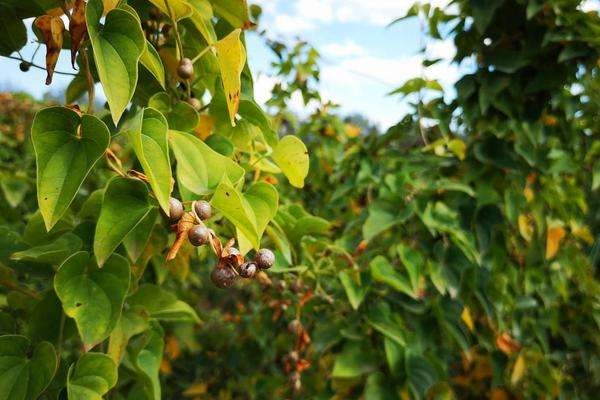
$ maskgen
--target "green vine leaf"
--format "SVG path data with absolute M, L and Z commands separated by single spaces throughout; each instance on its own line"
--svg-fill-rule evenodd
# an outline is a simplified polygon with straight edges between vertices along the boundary
M 57 357 L 53 345 L 47 342 L 41 342 L 32 347 L 28 337 L 17 335 L 0 336 L 0 400 L 27 400 L 37 398 L 50 383 L 58 367 Z
M 269 221 L 275 217 L 278 205 L 278 194 L 276 190 L 272 185 L 262 182 L 257 183 L 251 186 L 245 194 L 240 193 L 225 177 L 217 188 L 211 200 L 211 204 L 224 215 L 225 218 L 232 222 L 238 231 L 238 238 L 241 238 L 240 243 L 248 243 L 251 248 L 259 249 L 260 245 L 260 240 L 265 229 Z M 239 246 L 243 247 L 242 252 L 250 250 L 245 246 Z
M 101 353 L 86 353 L 81 356 L 78 361 L 69 368 L 67 380 L 67 391 L 69 400 L 101 400 L 103 396 L 116 384 L 118 375 L 117 366 L 109 356 Z
M 245 0 L 210 0 L 215 11 L 220 15 L 231 25 L 235 28 L 246 28 L 250 25 L 247 1 Z
M 308 151 L 305 145 L 297 136 L 287 135 L 282 138 L 274 148 L 271 156 L 275 162 L 280 168 L 289 181 L 292 186 L 299 188 L 304 187 L 304 182 L 309 170 L 309 160 Z
M 134 119 L 133 125 L 127 130 L 127 135 L 132 145 L 136 155 L 148 179 L 150 185 L 163 211 L 168 215 L 169 211 L 169 200 L 172 187 L 171 165 L 170 165 L 168 141 L 167 135 L 168 131 L 168 126 L 166 118 L 157 110 L 150 108 L 146 108 L 137 115 Z
M 190 322 L 199 322 L 199 319 L 195 311 L 186 303 L 180 300 L 174 295 L 158 286 L 150 284 L 144 284 L 139 287 L 138 291 L 129 297 L 127 301 L 131 308 L 144 310 L 149 317 L 159 320 L 167 321 Z
M 98 74 L 111 111 L 113 122 L 117 124 L 134 93 L 138 76 L 138 62 L 145 48 L 145 39 L 138 17 L 130 12 L 119 8 L 112 9 L 106 15 L 104 25 L 100 24 L 103 11 L 103 2 L 99 0 L 91 0 L 87 3 L 86 12 L 86 21 Z
M 224 174 L 232 182 L 236 184 L 240 183 L 245 173 L 244 169 L 231 159 L 224 156 L 216 152 L 203 142 L 194 136 L 186 133 L 171 130 L 169 133 L 169 141 L 177 162 L 177 176 L 178 182 L 188 190 L 198 195 L 203 195 L 212 193 L 219 184 Z
M 144 391 L 149 399 L 161 400 L 161 391 L 159 373 L 161 363 L 163 355 L 164 344 L 163 339 L 164 333 L 159 324 L 154 323 L 151 329 L 150 329 L 136 341 L 132 342 L 131 349 L 129 353 L 129 359 L 143 382 Z
M 51 107 L 39 111 L 34 118 L 31 135 L 36 156 L 37 174 L 37 196 L 40 209 L 46 227 L 48 231 L 57 223 L 69 207 L 81 185 L 96 163 L 102 157 L 110 142 L 110 134 L 105 124 L 96 117 L 89 115 L 79 116 L 76 112 L 65 107 Z
M 148 0 L 153 4 L 162 12 L 167 15 L 176 20 L 179 20 L 188 17 L 192 15 L 192 8 L 188 2 L 184 0 Z
M 75 234 L 68 232 L 49 244 L 37 246 L 18 252 L 12 254 L 11 259 L 17 261 L 27 261 L 39 263 L 53 264 L 53 265 L 62 263 L 67 257 L 80 250 L 83 244 L 81 239 Z
M 88 252 L 83 251 L 74 254 L 65 261 L 59 268 L 54 279 L 54 287 L 57 294 L 62 303 L 66 315 L 74 319 L 85 347 L 89 349 L 109 336 L 121 314 L 123 303 L 130 283 L 130 269 L 129 262 L 120 255 L 113 255 L 106 262 L 103 268 L 99 267 L 95 260 Z
M 145 49 L 142 53 L 140 58 L 140 62 L 156 79 L 164 89 L 166 85 L 165 80 L 165 70 L 159 55 L 157 51 L 154 47 L 150 42 L 146 41 Z
M 173 130 L 189 132 L 193 131 L 198 124 L 199 118 L 197 111 L 189 104 L 183 101 L 177 100 L 173 100 L 164 92 L 160 92 L 153 95 L 148 102 L 148 106 L 157 110 L 163 114 L 166 118 L 170 129 Z
M 139 224 L 152 209 L 149 199 L 148 190 L 145 184 L 138 180 L 116 177 L 109 182 L 104 195 L 101 212 L 96 227 L 94 241 L 94 253 L 101 267 L 106 260 L 131 231 Z
M 3 4 L 0 4 L 0 55 L 5 56 L 9 56 L 14 52 L 19 50 L 27 44 L 27 33 L 26 28 L 22 20 L 18 18 L 13 9 Z

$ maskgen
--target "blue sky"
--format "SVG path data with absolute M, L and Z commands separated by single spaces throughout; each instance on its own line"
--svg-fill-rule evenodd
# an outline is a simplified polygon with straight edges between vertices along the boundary
M 320 51 L 322 57 L 320 89 L 324 98 L 340 104 L 342 113 L 361 113 L 384 129 L 397 122 L 407 109 L 406 103 L 386 94 L 406 80 L 424 73 L 427 78 L 439 79 L 445 87 L 451 86 L 460 76 L 465 67 L 453 65 L 449 62 L 455 51 L 451 40 L 426 41 L 421 33 L 418 21 L 414 18 L 388 27 L 389 22 L 405 13 L 414 1 L 405 0 L 254 0 L 264 8 L 261 23 L 269 37 L 291 43 L 297 38 L 308 41 Z M 48 90 L 59 92 L 67 86 L 72 77 L 55 74 L 53 85 L 49 88 L 44 85 L 45 71 L 32 68 L 28 73 L 21 73 L 18 68 L 18 61 L 0 57 L 0 90 L 25 90 L 40 98 Z M 248 59 L 255 76 L 255 95 L 260 104 L 268 99 L 271 87 L 278 81 L 271 73 L 270 64 L 273 56 L 260 38 L 251 34 L 247 36 Z M 440 57 L 449 60 L 423 72 L 420 66 L 422 58 L 418 50 L 426 45 L 428 56 L 434 58 Z M 72 72 L 67 52 L 60 57 L 56 70 Z M 299 96 L 292 101 L 291 108 L 301 114 L 310 111 L 311 107 L 304 107 Z M 600 0 L 589 0 L 582 6 L 587 10 L 600 8 Z M 45 49 L 41 48 L 35 59 L 36 64 L 43 65 Z M 22 51 L 24 58 L 29 58 L 36 47 L 31 44 Z M 430 0 L 435 5 L 444 6 L 450 0 Z

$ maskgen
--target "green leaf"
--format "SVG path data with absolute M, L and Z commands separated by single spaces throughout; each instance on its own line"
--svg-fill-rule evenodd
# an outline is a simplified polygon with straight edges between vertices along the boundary
M 411 351 L 406 351 L 405 366 L 409 387 L 415 399 L 422 399 L 426 397 L 426 394 L 429 389 L 437 380 L 435 371 L 429 362 L 423 357 Z
M 132 97 L 137 83 L 138 73 L 138 63 L 145 48 L 145 39 L 138 17 L 130 12 L 119 8 L 114 8 L 107 13 L 103 25 L 99 24 L 103 13 L 103 0 L 91 0 L 87 2 L 86 13 L 86 22 L 89 36 L 92 47 L 98 75 L 109 105 L 113 121 L 116 126 Z
M 147 330 L 149 326 L 147 318 L 139 313 L 132 310 L 123 310 L 121 315 L 110 336 L 109 341 L 107 354 L 112 358 L 115 363 L 119 364 L 124 354 L 129 341 L 133 337 Z
M 25 176 L 4 174 L 0 174 L 0 187 L 8 204 L 14 209 L 20 205 L 30 188 L 29 181 Z
M 116 384 L 118 374 L 116 365 L 110 357 L 101 353 L 86 353 L 81 356 L 78 361 L 69 368 L 67 382 L 67 391 L 69 400 L 101 400 L 103 396 Z
M 246 53 L 242 42 L 240 39 L 241 29 L 236 29 L 215 44 L 220 71 L 230 120 L 232 126 L 236 126 L 235 118 L 238 111 L 241 93 L 241 74 L 246 62 Z
M 158 286 L 150 284 L 146 284 L 140 286 L 137 292 L 136 292 L 128 298 L 127 303 L 132 307 L 145 310 L 148 316 L 158 320 L 169 321 L 192 322 L 199 322 L 199 319 L 195 311 L 186 303 L 180 300 L 174 295 Z
M 127 235 L 123 241 L 123 244 L 128 255 L 132 262 L 136 262 L 144 250 L 147 244 L 158 217 L 159 213 L 157 208 L 152 208 L 150 211 L 134 229 L 130 232 Z
M 233 143 L 226 137 L 220 134 L 210 134 L 204 141 L 211 149 L 227 157 L 231 157 L 235 151 Z
M 357 282 L 357 279 L 353 278 L 348 271 L 340 271 L 338 275 L 350 303 L 353 309 L 357 310 L 367 294 L 368 288 L 367 286 L 362 286 L 360 282 Z
M 26 250 L 14 253 L 11 257 L 12 260 L 21 261 L 26 261 L 51 264 L 60 264 L 69 256 L 81 249 L 83 244 L 81 239 L 73 233 L 66 233 L 54 241 L 46 245 L 36 246 Z
M 213 150 L 202 141 L 194 136 L 186 133 L 171 130 L 169 133 L 169 141 L 177 162 L 177 174 L 178 182 L 190 191 L 198 195 L 204 195 L 212 193 L 219 184 L 223 176 L 227 176 L 230 181 L 237 185 L 243 178 L 245 170 L 231 159 L 223 156 Z
M 68 319 L 64 321 L 63 331 L 60 333 L 60 328 L 61 320 L 64 316 L 61 302 L 52 288 L 44 292 L 39 300 L 32 309 L 27 322 L 27 335 L 32 342 L 36 343 L 42 341 L 47 341 L 57 346 L 61 339 L 67 339 L 72 335 L 76 333 L 76 327 L 72 320 Z
M 398 314 L 393 314 L 388 304 L 382 301 L 379 301 L 370 309 L 367 318 L 367 322 L 376 330 L 399 345 L 404 346 L 406 343 L 402 320 Z
M 159 82 L 163 89 L 165 88 L 165 70 L 159 55 L 157 51 L 152 44 L 147 40 L 145 48 L 140 58 L 140 62 L 156 79 Z
M 246 28 L 249 23 L 249 16 L 247 2 L 246 0 L 210 0 L 215 11 L 220 15 L 231 25 L 235 28 Z
M 377 256 L 371 261 L 370 266 L 371 273 L 374 280 L 385 284 L 398 291 L 406 294 L 411 297 L 416 298 L 410 285 L 406 278 L 397 271 L 384 256 Z
M 23 22 L 15 13 L 14 9 L 0 3 L 0 56 L 9 56 L 14 52 L 19 50 L 27 44 L 27 33 L 26 28 Z
M 104 195 L 101 212 L 96 226 L 94 242 L 94 253 L 101 267 L 106 260 L 131 231 L 145 218 L 152 208 L 149 202 L 149 197 L 146 185 L 142 181 L 119 177 L 115 177 L 109 182 Z
M 373 352 L 368 350 L 365 345 L 354 341 L 348 341 L 344 347 L 343 351 L 336 357 L 332 373 L 332 378 L 354 378 L 372 371 L 376 368 L 376 361 Z
M 31 134 L 36 156 L 37 174 L 37 196 L 39 205 L 47 230 L 51 229 L 66 211 L 77 193 L 81 185 L 98 160 L 102 157 L 110 142 L 110 134 L 105 124 L 96 117 L 89 115 L 79 116 L 76 112 L 65 107 L 51 107 L 39 111 L 34 118 Z
M 78 252 L 69 257 L 59 268 L 54 279 L 54 287 L 57 294 L 62 303 L 66 315 L 74 319 L 85 347 L 89 349 L 109 336 L 119 318 L 130 279 L 130 267 L 128 261 L 120 255 L 113 255 L 107 260 L 103 268 L 99 268 L 93 257 L 88 252 Z
M 57 357 L 53 346 L 47 342 L 40 342 L 32 348 L 29 339 L 24 336 L 16 335 L 0 336 L 0 400 L 24 400 L 35 399 L 41 394 L 51 381 L 58 367 Z
M 172 101 L 170 97 L 165 92 L 160 92 L 153 95 L 148 102 L 149 107 L 154 108 L 166 116 L 170 130 L 190 132 L 198 125 L 199 117 L 197 111 L 189 104 L 183 101 L 177 100 Z
M 211 20 L 213 17 L 213 12 L 211 4 L 208 0 L 193 0 L 190 4 L 193 10 L 191 18 L 193 23 L 209 45 L 213 45 L 218 40 Z
M 184 0 L 148 0 L 153 4 L 162 12 L 176 20 L 179 20 L 188 17 L 192 15 L 192 8 L 188 2 Z
M 135 117 L 134 122 L 127 132 L 127 136 L 131 142 L 136 155 L 148 179 L 150 185 L 163 211 L 168 215 L 169 211 L 169 201 L 172 188 L 172 181 L 168 142 L 168 127 L 166 118 L 157 110 L 150 108 L 146 108 Z
M 278 202 L 278 194 L 276 190 L 272 185 L 262 182 L 257 183 L 251 186 L 245 194 L 240 193 L 229 181 L 228 179 L 224 178 L 217 188 L 211 200 L 211 204 L 225 216 L 236 228 L 250 244 L 253 248 L 258 249 L 260 245 L 260 239 L 269 221 L 274 218 L 277 210 Z
M 390 383 L 383 373 L 379 372 L 376 372 L 369 375 L 366 382 L 364 392 L 364 400 L 392 400 L 397 398 L 393 391 L 389 386 Z
M 156 324 L 145 333 L 137 342 L 132 345 L 132 349 L 129 353 L 129 359 L 143 381 L 144 389 L 149 399 L 161 400 L 161 391 L 159 375 L 160 365 L 162 360 L 164 344 L 163 339 L 164 334 L 160 325 Z
M 291 185 L 298 188 L 304 187 L 304 182 L 309 170 L 309 161 L 308 150 L 302 141 L 295 136 L 287 135 L 281 139 L 274 149 L 271 155 L 273 159 L 288 179 Z
M 415 294 L 419 287 L 419 279 L 422 273 L 425 268 L 424 260 L 421 254 L 417 251 L 413 249 L 408 246 L 401 243 L 397 246 L 397 250 L 403 265 L 404 265 L 407 270 L 410 280 L 411 285 Z

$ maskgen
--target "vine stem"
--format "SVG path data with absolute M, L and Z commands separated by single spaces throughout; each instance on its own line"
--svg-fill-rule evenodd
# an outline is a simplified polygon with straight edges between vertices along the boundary
M 93 113 L 94 105 L 95 92 L 94 81 L 91 72 L 88 53 L 87 45 L 83 50 L 83 58 L 85 71 L 87 80 L 88 88 L 88 108 L 87 113 L 92 114 Z
M 59 329 L 59 334 L 57 348 L 57 352 L 59 355 L 61 354 L 63 341 L 64 335 L 64 329 L 66 318 L 66 317 L 65 313 L 61 311 L 61 317 Z
M 196 62 L 205 54 L 210 50 L 212 49 L 212 47 L 211 45 L 207 45 L 207 47 L 206 47 L 195 56 L 192 60 L 192 64 L 194 64 Z
M 45 67 L 38 65 L 26 60 L 25 59 L 21 57 L 9 56 L 4 56 L 4 57 L 28 63 L 29 66 L 40 69 L 45 71 L 47 70 Z M 54 71 L 54 74 L 65 75 L 73 76 L 77 76 L 77 74 L 73 73 L 58 71 Z

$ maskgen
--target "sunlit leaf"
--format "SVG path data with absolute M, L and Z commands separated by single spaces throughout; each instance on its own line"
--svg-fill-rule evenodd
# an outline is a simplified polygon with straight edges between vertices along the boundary
M 288 179 L 291 185 L 295 187 L 302 188 L 309 169 L 309 161 L 308 150 L 302 141 L 295 136 L 289 135 L 281 139 L 273 150 L 271 156 Z
M 99 400 L 117 383 L 117 366 L 109 356 L 101 353 L 87 353 L 82 355 L 76 363 L 69 368 L 67 382 L 67 391 L 69 400 Z
M 215 44 L 223 86 L 225 94 L 230 121 L 232 126 L 236 126 L 235 119 L 239 107 L 241 88 L 241 80 L 240 76 L 246 62 L 246 53 L 243 45 L 240 39 L 241 29 L 236 29 Z

